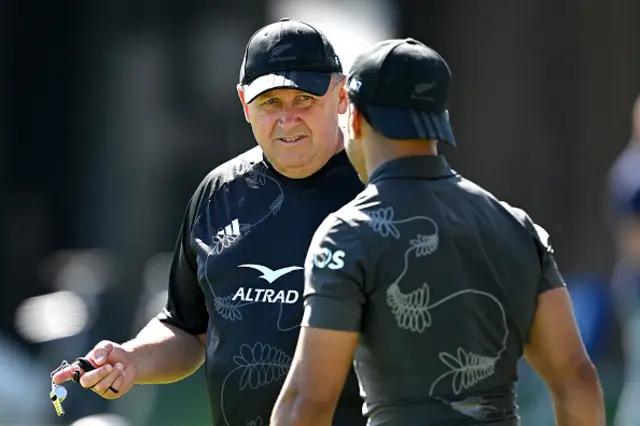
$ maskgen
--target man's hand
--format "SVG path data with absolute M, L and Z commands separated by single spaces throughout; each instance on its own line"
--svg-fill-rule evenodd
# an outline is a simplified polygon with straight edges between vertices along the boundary
M 125 394 L 133 387 L 137 374 L 137 368 L 134 362 L 133 354 L 117 343 L 107 341 L 103 341 L 96 345 L 86 356 L 96 369 L 85 373 L 78 365 L 72 365 L 61 370 L 53 376 L 53 381 L 56 385 L 73 379 L 74 372 L 79 371 L 81 375 L 79 382 L 82 387 L 90 389 L 106 399 L 115 399 Z M 113 392 L 110 387 L 118 391 L 118 393 Z

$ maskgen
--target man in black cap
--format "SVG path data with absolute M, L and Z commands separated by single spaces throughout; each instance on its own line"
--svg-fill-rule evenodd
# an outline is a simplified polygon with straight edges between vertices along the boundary
M 302 315 L 303 263 L 312 235 L 325 217 L 353 198 L 363 188 L 343 149 L 343 135 L 338 122 L 339 115 L 346 112 L 348 101 L 341 64 L 331 44 L 323 34 L 306 23 L 284 19 L 258 30 L 249 40 L 241 68 L 238 92 L 246 118 L 250 124 L 259 146 L 216 168 L 200 184 L 187 207 L 171 265 L 168 302 L 164 311 L 132 340 L 121 345 L 111 342 L 101 342 L 86 357 L 97 369 L 83 372 L 79 382 L 107 399 L 124 395 L 134 384 L 174 382 L 190 375 L 205 361 L 213 424 L 217 426 L 267 426 L 271 411 L 292 359 Z M 333 424 L 341 426 L 356 426 L 365 424 L 356 376 L 351 374 Z M 53 380 L 58 384 L 71 378 L 78 365 L 57 373 Z M 340 256 L 335 256 L 331 264 L 340 264 Z
M 305 311 L 294 360 L 272 415 L 270 426 L 312 425 L 330 425 L 334 407 L 353 360 L 365 399 L 364 410 L 371 426 L 479 425 L 512 426 L 519 424 L 514 388 L 518 360 L 524 355 L 548 385 L 554 400 L 558 426 L 602 426 L 606 423 L 598 375 L 585 351 L 573 317 L 570 299 L 554 259 L 547 233 L 522 210 L 511 207 L 452 170 L 437 150 L 438 140 L 456 146 L 446 107 L 451 78 L 449 67 L 437 53 L 414 39 L 380 41 L 355 59 L 347 81 L 350 104 L 349 108 L 347 154 L 367 187 L 351 202 L 326 218 L 313 237 L 305 264 Z M 330 261 L 339 254 L 341 261 L 338 265 Z

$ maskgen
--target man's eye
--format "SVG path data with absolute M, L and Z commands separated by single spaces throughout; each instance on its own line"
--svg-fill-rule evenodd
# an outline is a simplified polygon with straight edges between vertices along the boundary
M 275 98 L 270 98 L 262 103 L 262 105 L 271 105 L 276 103 L 277 99 Z
M 313 96 L 305 95 L 300 95 L 296 97 L 296 103 L 305 105 L 310 104 L 314 101 L 315 98 Z

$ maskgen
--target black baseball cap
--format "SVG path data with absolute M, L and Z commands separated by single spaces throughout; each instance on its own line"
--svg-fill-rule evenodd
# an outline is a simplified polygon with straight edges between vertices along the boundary
M 390 139 L 436 139 L 457 146 L 449 120 L 446 104 L 452 79 L 451 72 L 445 60 L 435 51 L 413 38 L 386 40 L 376 43 L 356 57 L 349 72 L 347 87 L 350 101 L 356 106 L 374 129 Z
M 239 81 L 244 88 L 246 102 L 250 102 L 265 91 L 277 88 L 295 88 L 319 96 L 325 95 L 329 87 L 332 73 L 342 72 L 342 65 L 331 44 L 324 34 L 309 24 L 286 18 L 257 30 L 250 39 L 247 45 L 241 67 Z

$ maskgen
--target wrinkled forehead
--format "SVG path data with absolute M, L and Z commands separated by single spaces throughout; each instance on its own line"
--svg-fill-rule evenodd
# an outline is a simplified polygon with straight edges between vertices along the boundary
M 332 86 L 330 86 L 327 92 L 323 95 L 319 95 L 304 91 L 297 88 L 277 88 L 264 92 L 249 103 L 250 104 L 258 103 L 263 102 L 269 99 L 277 98 L 283 100 L 283 101 L 292 100 L 298 96 L 303 95 L 309 96 L 320 99 L 327 98 L 331 95 L 332 90 Z
M 283 98 L 294 97 L 298 95 L 303 94 L 313 96 L 317 96 L 304 91 L 297 88 L 292 88 L 284 87 L 282 88 L 277 88 L 266 91 L 259 95 L 256 100 L 262 99 L 266 99 L 276 97 Z

